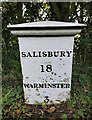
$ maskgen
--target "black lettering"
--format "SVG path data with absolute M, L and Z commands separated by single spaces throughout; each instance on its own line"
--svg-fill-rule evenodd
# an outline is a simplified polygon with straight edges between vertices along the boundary
M 46 86 L 48 85 L 47 84 L 45 82 L 44 87 L 47 88 L 50 88 Z
M 70 57 L 70 54 L 73 52 L 71 51 L 66 51 L 68 55 L 67 57 Z
M 29 84 L 24 84 L 25 88 L 30 88 Z
M 53 55 L 51 51 L 48 51 L 48 57 L 52 57 Z
M 53 86 L 51 84 L 47 84 L 49 85 L 47 86 L 52 88 Z
M 26 57 L 32 57 L 30 52 L 28 52 Z
M 43 56 L 43 57 L 47 57 L 46 51 L 44 51 L 42 52 Z
M 73 51 L 41 51 L 35 52 L 37 51 L 34 51 L 30 52 L 26 52 L 28 53 L 24 52 L 21 52 L 22 57 L 70 57 L 72 52 Z
M 63 88 L 66 88 L 66 84 L 63 84 Z
M 30 87 L 33 88 L 33 86 L 34 85 L 30 84 Z
M 66 83 L 61 84 L 57 83 L 56 84 L 52 84 L 48 83 L 49 84 L 43 83 L 45 84 L 38 83 L 34 83 L 32 84 L 24 84 L 24 87 L 27 88 L 70 88 L 70 84 L 64 84 Z
M 44 72 L 44 67 L 45 66 L 41 65 L 41 72 Z
M 58 57 L 59 55 L 59 51 L 54 51 L 54 57 Z
M 38 57 L 38 54 L 37 56 L 35 51 L 33 51 L 33 57 Z
M 39 84 L 39 88 L 44 88 L 44 84 Z
M 59 84 L 55 84 L 57 85 L 57 88 L 59 88 Z
M 36 83 L 34 83 L 34 88 L 38 88 L 38 84 Z
M 61 88 L 63 88 L 63 84 L 59 84 L 61 85 Z
M 66 88 L 70 88 L 70 84 L 66 84 Z
M 47 103 L 49 102 L 49 97 L 47 96 L 45 96 L 45 98 L 44 102 Z
M 22 57 L 26 57 L 26 56 L 25 52 L 21 52 L 22 56 Z
M 52 84 L 52 87 L 55 88 L 56 88 L 56 84 Z
M 65 57 L 65 51 L 60 51 L 61 54 L 60 57 Z
M 41 57 L 41 51 L 38 51 L 39 57 Z
M 47 72 L 51 72 L 52 70 L 52 65 L 48 65 L 47 64 L 46 69 Z

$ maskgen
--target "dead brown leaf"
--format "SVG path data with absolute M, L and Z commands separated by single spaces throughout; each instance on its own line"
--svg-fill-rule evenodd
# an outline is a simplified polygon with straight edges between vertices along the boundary
M 88 86 L 84 86 L 84 91 L 87 92 L 88 92 L 87 87 Z
M 19 108 L 18 110 L 17 108 L 16 113 L 19 114 L 20 112 Z
M 47 110 L 47 112 L 51 113 L 55 111 L 55 107 L 54 106 L 52 107 Z
M 55 120 L 55 118 L 51 117 L 49 118 L 47 119 L 49 120 Z
M 12 107 L 9 109 L 13 109 L 12 110 L 16 108 Z

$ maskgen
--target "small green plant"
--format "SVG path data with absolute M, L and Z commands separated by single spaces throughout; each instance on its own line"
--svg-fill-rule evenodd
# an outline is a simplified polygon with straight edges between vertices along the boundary
M 12 88 L 12 86 L 8 86 L 6 87 L 7 86 L 3 87 L 2 103 L 2 108 L 3 116 L 8 116 L 6 117 L 12 116 L 14 118 L 16 114 L 18 114 L 17 117 L 19 117 L 22 112 L 21 104 L 22 105 L 23 104 L 22 95 L 22 87 L 21 86 L 17 86 L 16 88 L 16 86 Z M 18 112 L 16 113 L 15 111 L 18 111 L 19 109 L 19 114 Z
M 42 116 L 40 116 L 40 118 L 45 118 Z
M 46 103 L 44 102 L 42 103 L 41 104 L 41 105 L 43 109 Z
M 81 110 L 79 110 L 78 113 L 79 116 L 83 117 L 84 116 L 84 112 Z
M 76 114 L 75 114 L 73 114 L 73 118 L 75 118 L 76 120 L 77 116 Z
M 62 117 L 64 119 L 66 119 L 67 118 L 67 114 L 63 114 Z

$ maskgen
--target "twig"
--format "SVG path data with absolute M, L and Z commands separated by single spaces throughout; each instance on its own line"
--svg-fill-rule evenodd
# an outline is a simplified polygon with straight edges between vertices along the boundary
M 10 90 L 4 98 L 6 98 L 16 87 L 16 86 Z

